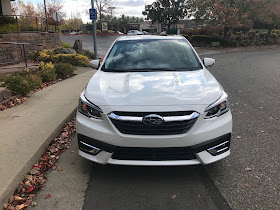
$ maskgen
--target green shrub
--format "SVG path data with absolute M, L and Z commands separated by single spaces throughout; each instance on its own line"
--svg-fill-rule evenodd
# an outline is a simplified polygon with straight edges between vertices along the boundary
M 65 42 L 61 41 L 62 47 L 65 48 L 72 48 L 74 47 L 69 44 Z
M 32 89 L 35 89 L 39 87 L 40 85 L 41 87 L 42 81 L 41 77 L 35 74 L 30 74 L 25 77 L 28 77 L 30 79 L 31 83 L 30 85 L 32 86 Z
M 1 17 L 0 18 L 0 25 L 12 24 L 16 24 L 16 19 L 12 17 L 3 16 Z
M 74 73 L 75 69 L 76 68 L 71 65 L 72 64 L 66 63 L 57 63 L 56 65 L 55 63 L 54 69 L 55 67 L 55 71 L 59 78 L 63 78 L 63 79 L 69 76 L 72 76 Z
M 192 36 L 191 41 L 195 46 L 211 46 L 212 42 L 220 42 L 220 45 L 225 47 L 229 46 L 233 46 L 236 44 L 231 41 L 222 37 L 216 36 L 197 35 L 193 35 L 195 36 Z
M 54 63 L 69 63 L 74 66 L 82 66 L 86 67 L 89 66 L 89 61 L 88 57 L 78 54 L 53 54 L 53 50 L 50 50 L 51 54 L 51 60 L 48 51 L 44 50 L 42 51 L 35 52 L 35 59 L 41 62 L 42 61 L 48 62 L 50 60 Z
M 29 93 L 34 90 L 41 85 L 42 82 L 40 78 L 36 75 L 31 75 L 33 74 L 27 75 L 22 75 L 19 74 L 15 75 L 10 75 L 5 77 L 4 80 L 4 84 L 5 86 L 16 94 L 20 94 L 24 96 L 25 96 Z
M 81 50 L 77 53 L 80 54 L 89 58 L 90 59 L 94 59 L 94 53 L 90 52 L 92 51 L 81 49 L 83 50 Z
M 274 39 L 278 38 L 278 34 L 276 33 L 272 33 L 271 36 L 272 39 Z
M 250 31 L 251 27 L 248 25 L 242 25 L 240 26 L 239 26 L 232 28 L 233 32 L 236 33 L 234 32 L 239 32 L 248 33 Z
M 261 33 L 260 34 L 261 39 L 262 38 L 266 38 L 268 34 L 267 32 L 263 32 Z
M 1 25 L 0 23 L 0 32 L 16 32 L 17 30 L 17 25 L 15 24 L 9 24 Z
M 55 70 L 51 62 L 47 63 L 41 62 L 38 68 L 38 72 L 37 73 L 41 78 L 43 82 L 49 82 L 55 80 L 57 77 L 57 73 L 56 75 Z
M 89 66 L 89 59 L 85 56 L 77 54 L 56 54 L 50 59 L 56 63 L 68 63 L 74 66 L 82 66 L 86 67 Z

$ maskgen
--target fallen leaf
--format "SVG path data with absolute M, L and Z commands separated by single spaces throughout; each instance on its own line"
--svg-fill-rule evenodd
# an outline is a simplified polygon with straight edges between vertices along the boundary
M 48 194 L 45 196 L 45 199 L 49 199 L 51 196 L 52 195 Z
M 29 173 L 32 175 L 34 175 L 38 173 L 39 171 L 35 169 L 31 169 L 31 171 Z
M 265 133 L 266 132 L 262 130 L 261 133 Z
M 22 201 L 23 199 L 23 198 L 16 195 L 15 194 L 14 200 L 17 201 Z
M 8 206 L 7 209 L 8 210 L 14 210 L 16 209 L 12 206 Z
M 32 198 L 36 196 L 36 194 L 28 194 L 27 196 Z
M 14 201 L 15 197 L 13 195 L 9 197 L 9 199 L 8 203 L 12 203 Z
M 172 199 L 176 198 L 176 195 L 172 195 L 171 197 Z
M 241 139 L 241 136 L 237 136 L 236 139 Z
M 22 205 L 17 205 L 16 208 L 16 210 L 19 210 L 24 208 L 28 206 L 24 204 L 20 204 Z
M 253 169 L 248 167 L 244 169 L 247 171 L 251 171 Z
M 29 187 L 27 191 L 26 190 L 27 193 L 32 191 L 34 188 L 33 187 Z
M 33 201 L 32 200 L 31 206 L 34 207 L 37 205 L 37 202 Z

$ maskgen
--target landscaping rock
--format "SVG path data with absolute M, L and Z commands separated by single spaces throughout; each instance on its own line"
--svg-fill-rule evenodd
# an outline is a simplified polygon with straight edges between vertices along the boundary
M 7 89 L 3 94 L 3 100 L 10 99 L 8 98 L 12 97 L 12 91 Z
M 68 48 L 58 48 L 54 50 L 54 53 L 57 54 L 76 54 L 76 51 L 74 49 Z
M 77 50 L 75 51 L 78 52 L 82 50 L 82 41 L 80 40 L 76 40 L 74 44 L 73 49 Z
M 0 101 L 1 103 L 4 99 L 3 95 L 7 90 L 7 88 L 5 87 L 0 87 Z

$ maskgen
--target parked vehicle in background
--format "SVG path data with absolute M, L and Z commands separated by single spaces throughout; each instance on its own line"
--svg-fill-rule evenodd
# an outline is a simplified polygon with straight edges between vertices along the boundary
M 143 35 L 148 35 L 149 33 L 145 31 L 142 31 Z
M 133 35 L 143 35 L 143 32 L 141 32 L 137 30 L 132 30 L 128 31 L 127 35 L 130 35 L 128 36 Z
M 122 34 L 120 35 L 125 34 L 119 31 L 117 31 L 117 34 Z
M 209 164 L 227 157 L 230 153 L 230 142 L 232 130 L 232 117 L 229 107 L 228 96 L 215 78 L 206 68 L 214 65 L 215 59 L 205 58 L 201 61 L 191 44 L 183 36 L 153 36 L 147 35 L 135 37 L 123 36 L 117 39 L 109 50 L 98 70 L 89 82 L 81 94 L 77 114 L 77 132 L 80 155 L 95 162 L 103 164 L 138 165 L 184 165 Z M 94 60 L 91 66 L 98 68 L 100 60 Z
M 75 31 L 73 31 L 68 34 L 72 35 L 76 35 L 78 33 Z

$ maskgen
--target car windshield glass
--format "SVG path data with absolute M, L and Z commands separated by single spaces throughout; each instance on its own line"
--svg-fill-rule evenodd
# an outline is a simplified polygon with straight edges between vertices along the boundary
M 176 70 L 196 70 L 201 69 L 201 65 L 197 57 L 191 47 L 186 40 L 175 40 L 177 39 L 171 40 L 165 39 L 167 40 L 133 40 L 119 41 L 115 43 L 110 52 L 102 68 L 103 71 L 141 71 L 145 70 L 148 71 L 165 70 L 169 71 Z

